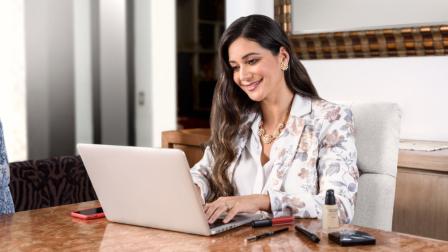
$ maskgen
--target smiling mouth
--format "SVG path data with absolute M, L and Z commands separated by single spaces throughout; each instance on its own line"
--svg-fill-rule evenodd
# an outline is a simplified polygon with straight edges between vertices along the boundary
M 245 88 L 249 91 L 254 91 L 262 81 L 263 79 L 260 80 L 255 82 L 252 82 L 252 83 L 248 85 L 244 85 Z

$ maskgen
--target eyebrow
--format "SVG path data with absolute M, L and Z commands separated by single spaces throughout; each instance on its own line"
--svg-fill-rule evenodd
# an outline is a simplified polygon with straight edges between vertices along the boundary
M 253 52 L 249 53 L 243 56 L 242 59 L 245 59 L 250 56 L 257 55 L 257 56 L 261 54 L 258 53 Z M 237 63 L 235 61 L 231 60 L 230 59 L 229 63 Z

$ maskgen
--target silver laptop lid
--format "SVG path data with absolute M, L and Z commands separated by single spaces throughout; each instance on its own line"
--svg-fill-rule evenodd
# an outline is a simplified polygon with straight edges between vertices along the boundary
M 115 222 L 149 227 L 205 235 L 213 235 L 246 224 L 253 220 L 263 218 L 262 214 L 237 216 L 232 222 L 210 228 L 202 208 L 201 200 L 196 193 L 189 171 L 189 167 L 184 152 L 176 149 L 168 149 L 86 144 L 78 144 L 78 149 L 91 181 L 108 220 Z
M 165 149 L 119 146 L 84 144 L 78 144 L 78 149 L 103 209 L 108 220 L 116 222 L 204 235 L 211 235 L 210 229 L 202 209 L 201 201 L 196 194 L 185 155 L 182 151 L 174 149 Z

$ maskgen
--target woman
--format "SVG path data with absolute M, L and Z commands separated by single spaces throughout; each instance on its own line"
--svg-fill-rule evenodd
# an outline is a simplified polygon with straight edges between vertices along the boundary
M 288 215 L 305 218 L 315 218 L 321 216 L 325 192 L 329 189 L 334 189 L 339 210 L 339 218 L 345 223 L 349 223 L 353 217 L 355 195 L 357 190 L 358 170 L 356 166 L 356 148 L 354 143 L 352 113 L 348 108 L 325 101 L 320 98 L 307 73 L 295 54 L 289 41 L 279 24 L 267 17 L 259 15 L 251 15 L 237 20 L 228 27 L 221 38 L 219 48 L 221 75 L 216 87 L 213 102 L 211 118 L 211 139 L 202 159 L 190 170 L 198 191 L 206 203 L 204 209 L 209 223 L 213 223 L 220 215 L 227 212 L 224 223 L 230 221 L 237 213 L 264 211 L 271 213 L 275 216 Z

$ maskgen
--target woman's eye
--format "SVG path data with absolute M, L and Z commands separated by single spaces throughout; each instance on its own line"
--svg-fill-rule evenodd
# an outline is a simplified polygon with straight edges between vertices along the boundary
M 247 62 L 249 65 L 253 65 L 257 63 L 258 61 L 258 59 L 250 59 L 252 60 L 248 60 Z
M 234 72 L 239 70 L 239 66 L 232 66 L 232 69 Z

